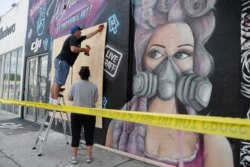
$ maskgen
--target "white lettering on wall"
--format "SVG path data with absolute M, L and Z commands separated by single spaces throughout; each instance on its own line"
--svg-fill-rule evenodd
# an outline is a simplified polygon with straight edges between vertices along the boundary
M 104 71 L 112 77 L 115 77 L 116 74 L 120 64 L 120 62 L 122 58 L 122 54 L 113 48 L 107 45 L 106 47 L 106 51 L 104 59 L 105 59 L 104 62 Z
M 40 39 L 36 38 L 36 42 L 35 40 L 31 45 L 31 50 L 35 52 L 37 52 L 40 47 L 41 47 L 42 39 L 38 40 Z

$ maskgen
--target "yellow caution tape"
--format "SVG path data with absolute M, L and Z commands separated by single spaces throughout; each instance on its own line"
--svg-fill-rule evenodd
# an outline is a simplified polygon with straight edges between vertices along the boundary
M 224 136 L 229 137 L 241 139 L 250 140 L 250 119 L 231 118 L 225 117 L 203 116 L 182 115 L 174 114 L 168 114 L 154 113 L 135 111 L 116 110 L 110 109 L 102 109 L 82 107 L 72 106 L 67 106 L 57 105 L 45 103 L 25 101 L 14 100 L 0 99 L 0 103 L 20 105 L 28 107 L 32 107 L 44 109 L 84 114 L 114 119 L 119 120 L 132 122 L 156 126 L 166 128 L 170 128 L 201 133 Z

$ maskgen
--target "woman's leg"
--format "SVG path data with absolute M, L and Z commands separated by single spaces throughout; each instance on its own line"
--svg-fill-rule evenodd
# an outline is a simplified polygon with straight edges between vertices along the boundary
M 91 157 L 92 157 L 92 151 L 94 139 L 94 135 L 95 125 L 96 120 L 95 116 L 85 116 L 84 123 L 83 121 L 84 128 L 84 132 L 86 143 L 86 154 Z
M 90 156 L 91 158 L 92 156 L 92 151 L 93 145 L 89 145 L 91 146 L 86 146 L 86 155 Z
M 74 157 L 76 157 L 77 153 L 78 147 L 71 147 L 71 155 Z
M 75 114 L 71 113 L 71 121 L 72 137 L 72 141 L 71 145 L 72 149 L 71 150 L 72 156 L 74 156 L 74 158 L 77 154 L 77 150 L 79 146 L 80 140 L 81 128 L 82 126 L 81 119 L 80 119 L 78 114 Z

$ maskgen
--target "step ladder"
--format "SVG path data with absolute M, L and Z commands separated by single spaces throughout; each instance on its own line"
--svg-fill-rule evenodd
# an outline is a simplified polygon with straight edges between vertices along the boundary
M 32 149 L 35 150 L 40 140 L 41 143 L 39 151 L 38 156 L 41 156 L 43 152 L 48 136 L 52 125 L 53 123 L 53 121 L 57 121 L 57 118 L 55 118 L 57 112 L 58 113 L 60 114 L 60 120 L 62 124 L 63 128 L 64 136 L 65 136 L 66 144 L 69 144 L 67 137 L 66 131 L 67 133 L 66 122 L 67 122 L 69 129 L 70 135 L 72 135 L 71 126 L 68 114 L 67 113 L 62 111 L 58 111 L 54 110 L 51 117 L 49 118 L 49 113 L 51 111 L 46 111 L 46 113 L 43 120 L 42 120 L 40 129 L 39 130 L 34 146 Z M 61 105 L 61 100 L 63 104 L 64 106 L 65 104 L 65 102 L 63 94 L 62 94 L 65 89 L 66 88 L 61 88 L 60 91 L 58 98 L 58 105 Z M 65 114 L 66 116 L 66 120 L 64 119 L 63 118 L 62 114 Z M 48 117 L 49 119 L 48 121 Z

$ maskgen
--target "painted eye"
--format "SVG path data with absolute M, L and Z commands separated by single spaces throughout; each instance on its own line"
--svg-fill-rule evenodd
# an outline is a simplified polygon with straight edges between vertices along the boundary
M 157 59 L 163 56 L 160 52 L 156 50 L 151 50 L 153 51 L 150 51 L 148 55 L 152 58 L 155 59 Z
M 179 52 L 175 54 L 174 57 L 175 58 L 180 60 L 188 58 L 190 55 L 190 54 L 183 52 Z

